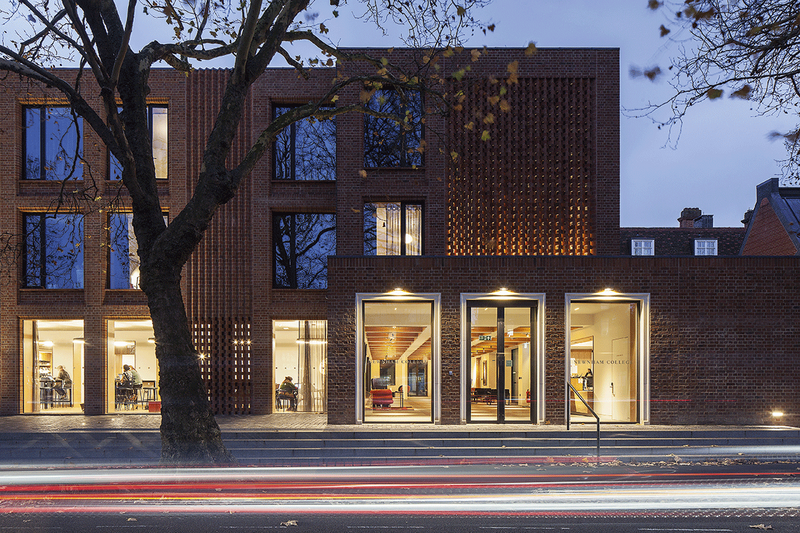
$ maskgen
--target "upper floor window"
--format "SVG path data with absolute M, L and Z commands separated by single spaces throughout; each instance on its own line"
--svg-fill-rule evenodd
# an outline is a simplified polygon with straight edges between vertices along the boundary
M 631 254 L 635 256 L 651 256 L 655 255 L 654 240 L 650 239 L 632 239 L 631 244 Z
M 83 142 L 82 117 L 73 116 L 72 110 L 67 107 L 29 106 L 24 108 L 25 140 L 25 149 L 24 178 L 32 180 L 48 180 L 83 179 L 82 159 L 83 155 Z
M 718 255 L 717 246 L 717 239 L 697 239 L 694 241 L 695 247 L 695 255 L 699 256 L 702 255 L 711 255 L 713 256 Z
M 308 289 L 327 289 L 327 257 L 336 254 L 336 223 L 334 214 L 303 213 L 275 214 L 273 218 L 274 284 L 275 288 Z
M 133 227 L 133 213 L 110 213 L 109 218 L 109 238 L 108 289 L 139 289 L 140 273 L 140 261 L 138 253 L 138 244 Z M 168 218 L 165 214 L 164 221 L 168 223 Z
M 375 92 L 368 104 L 369 109 L 399 118 L 376 117 L 365 113 L 364 137 L 365 167 L 411 167 L 423 165 L 423 155 L 420 149 L 423 136 L 422 120 L 423 103 L 422 94 L 418 91 L 402 91 L 383 89 Z
M 364 207 L 364 255 L 422 255 L 422 205 L 418 203 L 388 202 L 366 203 Z
M 336 180 L 336 123 L 334 119 L 318 121 L 314 117 L 309 117 L 296 122 L 285 128 L 278 134 L 275 144 L 275 159 L 274 163 L 275 179 L 284 180 Z M 275 118 L 279 117 L 292 109 L 292 107 L 284 106 L 275 108 Z M 329 107 L 324 109 L 333 109 Z
M 148 115 L 148 126 L 150 130 L 156 179 L 168 179 L 168 107 L 161 105 L 148 105 L 147 111 Z M 121 165 L 113 154 L 109 154 L 109 180 L 117 180 L 121 179 L 122 171 Z
M 24 286 L 30 288 L 63 289 L 82 289 L 84 281 L 83 270 L 83 216 L 78 214 L 24 214 L 25 238 L 25 261 Z

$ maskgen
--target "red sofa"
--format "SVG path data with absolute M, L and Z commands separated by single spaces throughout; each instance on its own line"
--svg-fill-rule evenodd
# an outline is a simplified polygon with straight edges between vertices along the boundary
M 373 408 L 384 407 L 389 407 L 393 402 L 392 390 L 388 389 L 372 389 L 371 392 L 371 396 Z

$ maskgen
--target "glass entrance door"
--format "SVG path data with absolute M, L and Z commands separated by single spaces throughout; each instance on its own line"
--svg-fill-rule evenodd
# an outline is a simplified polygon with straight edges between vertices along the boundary
M 508 303 L 477 301 L 467 303 L 470 338 L 470 398 L 467 404 L 467 420 L 473 422 L 534 422 L 536 409 L 535 372 L 535 326 L 536 305 L 528 301 Z

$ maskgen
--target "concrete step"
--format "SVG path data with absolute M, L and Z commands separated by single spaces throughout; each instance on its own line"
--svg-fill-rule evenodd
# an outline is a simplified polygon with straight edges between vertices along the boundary
M 597 452 L 596 432 L 583 430 L 477 431 L 467 428 L 451 430 L 387 431 L 349 430 L 294 431 L 282 430 L 230 431 L 222 433 L 225 444 L 242 464 L 259 464 L 288 465 L 293 461 L 308 464 L 343 463 L 367 463 L 451 461 L 540 460 L 556 457 L 595 457 Z M 600 455 L 609 460 L 673 460 L 677 457 L 696 460 L 703 458 L 743 458 L 800 459 L 800 429 L 767 428 L 759 429 L 726 428 L 691 431 L 652 430 L 636 428 L 628 431 L 601 431 Z M 56 433 L 0 433 L 0 465 L 45 464 L 153 464 L 159 460 L 161 442 L 158 430 L 73 430 Z

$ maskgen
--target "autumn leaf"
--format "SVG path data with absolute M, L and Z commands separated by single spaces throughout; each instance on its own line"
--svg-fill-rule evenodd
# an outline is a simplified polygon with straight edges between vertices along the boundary
M 491 124 L 495 122 L 495 118 L 493 114 L 491 113 L 489 113 L 484 117 L 483 122 L 486 124 Z
M 495 105 L 497 105 L 500 99 L 500 97 L 498 96 L 492 96 L 487 98 L 489 103 L 494 106 Z
M 464 17 L 466 14 L 466 8 L 465 8 L 461 6 L 457 6 L 457 15 L 460 17 Z
M 465 129 L 470 130 L 470 131 L 474 129 L 474 121 L 473 123 L 472 121 L 467 124 L 464 125 Z
M 455 162 L 457 161 L 459 156 L 457 152 L 453 151 L 451 151 L 450 154 L 452 161 Z
M 526 56 L 530 56 L 534 54 L 538 51 L 536 46 L 534 42 L 529 42 L 529 43 L 524 52 Z
M 660 27 L 660 37 L 663 37 L 669 34 L 671 30 L 667 28 L 662 24 Z
M 723 91 L 719 89 L 713 88 L 708 90 L 706 94 L 707 96 L 710 100 L 714 100 L 719 98 L 723 95 Z
M 749 99 L 750 94 L 752 90 L 751 86 L 746 84 L 739 89 L 731 93 L 730 97 L 732 98 Z
M 478 61 L 479 58 L 481 54 L 478 50 L 473 50 L 469 53 L 471 53 L 471 60 L 474 62 Z
M 361 178 L 365 178 L 367 177 L 367 173 L 365 169 L 364 171 L 363 169 L 359 171 L 359 175 Z
M 661 6 L 661 2 L 657 0 L 649 0 L 648 3 L 648 8 L 652 10 L 656 10 Z
M 481 137 L 482 142 L 483 141 L 487 141 L 491 139 L 491 138 L 490 134 L 488 130 L 483 130 Z
M 519 62 L 520 61 L 516 60 L 510 63 L 509 62 L 507 69 L 509 74 L 508 83 L 514 83 L 514 84 L 518 82 L 518 76 Z
M 504 99 L 500 101 L 500 107 L 501 111 L 505 112 L 509 112 L 511 109 L 511 107 L 507 100 Z

